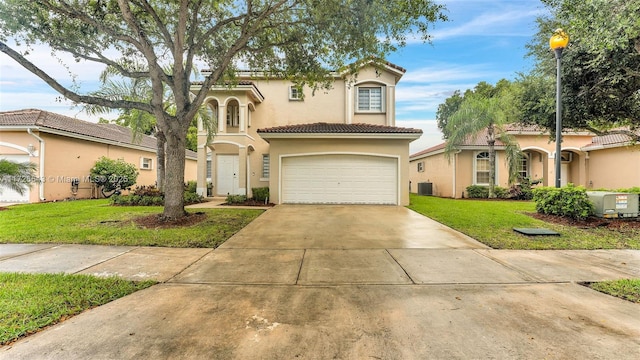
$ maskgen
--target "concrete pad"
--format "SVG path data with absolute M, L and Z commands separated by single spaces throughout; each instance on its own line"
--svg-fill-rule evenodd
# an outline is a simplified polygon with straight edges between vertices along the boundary
M 638 305 L 604 295 L 575 284 L 419 286 L 347 286 L 325 287 L 275 286 L 237 286 L 166 284 L 158 285 L 84 313 L 0 350 L 1 359 L 341 359 L 637 359 L 640 348 L 640 316 Z
M 193 263 L 208 253 L 213 249 L 199 248 L 194 249 L 188 248 L 167 248 L 143 247 L 141 248 L 136 248 L 126 253 L 91 267 L 80 273 L 103 277 L 118 276 L 132 281 L 153 280 L 164 282 L 170 279 L 185 269 Z
M 573 256 L 578 256 L 586 261 L 593 262 L 592 256 L 600 259 L 597 263 L 603 266 L 622 272 L 629 274 L 634 278 L 640 278 L 640 250 L 573 250 L 569 251 L 562 251 Z
M 172 282 L 189 283 L 227 283 L 236 284 L 240 283 L 249 284 L 295 284 L 297 279 L 304 252 L 303 250 L 272 250 L 250 249 L 217 249 L 198 261 L 175 278 Z
M 30 253 L 53 247 L 56 246 L 53 244 L 0 244 L 0 261 L 6 259 Z
M 588 252 L 580 251 L 554 251 L 540 250 L 536 251 L 524 250 L 476 250 L 479 252 L 512 268 L 527 274 L 532 278 L 542 282 L 567 281 L 582 282 L 612 280 L 631 277 L 629 273 L 610 267 L 611 262 L 592 255 Z
M 454 249 L 456 250 L 442 249 L 390 249 L 389 252 L 404 269 L 414 282 L 424 284 L 467 284 L 511 283 L 519 283 L 533 280 L 532 279 L 485 257 L 472 250 Z
M 134 249 L 132 247 L 118 246 L 73 245 L 59 245 L 38 251 L 0 261 L 0 272 L 50 273 L 76 273 L 96 264 L 110 259 Z
M 306 250 L 298 284 L 302 285 L 325 284 L 412 284 L 411 280 L 385 249 L 375 249 L 371 250 Z
M 396 206 L 351 205 L 347 206 L 337 205 L 278 205 L 264 213 L 223 244 L 220 248 L 258 248 L 281 249 L 374 249 L 397 248 L 489 248 L 465 235 L 408 209 Z

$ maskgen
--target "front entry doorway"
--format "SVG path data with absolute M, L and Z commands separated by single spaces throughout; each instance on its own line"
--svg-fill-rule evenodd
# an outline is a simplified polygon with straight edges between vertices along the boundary
M 239 195 L 239 155 L 217 155 L 217 166 L 216 171 L 217 189 L 216 193 L 223 196 L 230 195 Z

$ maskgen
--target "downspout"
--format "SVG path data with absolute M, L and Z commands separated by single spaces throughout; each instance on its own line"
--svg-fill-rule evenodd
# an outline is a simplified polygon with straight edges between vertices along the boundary
M 45 159 L 45 143 L 43 139 L 37 135 L 32 132 L 31 128 L 28 128 L 27 131 L 28 133 L 39 141 L 39 158 L 40 162 L 39 167 L 39 176 L 40 180 L 39 187 L 39 197 L 40 201 L 45 201 L 44 192 L 45 175 L 44 171 Z

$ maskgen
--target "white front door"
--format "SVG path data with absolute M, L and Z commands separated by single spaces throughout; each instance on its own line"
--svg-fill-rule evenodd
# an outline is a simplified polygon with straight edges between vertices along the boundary
M 239 155 L 217 155 L 217 166 L 216 170 L 217 186 L 216 194 L 225 196 L 228 195 L 235 195 L 240 194 L 239 189 Z
M 569 174 L 568 175 L 569 169 L 569 163 L 561 163 L 561 187 L 563 187 L 567 185 L 568 184 Z

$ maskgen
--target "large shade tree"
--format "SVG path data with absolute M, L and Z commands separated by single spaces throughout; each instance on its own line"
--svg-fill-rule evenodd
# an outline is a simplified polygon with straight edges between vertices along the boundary
M 437 21 L 446 19 L 442 12 L 443 6 L 427 0 L 223 0 L 219 1 L 179 0 L 5 0 L 0 3 L 0 50 L 39 77 L 65 97 L 77 103 L 93 104 L 118 109 L 137 109 L 153 114 L 167 141 L 164 218 L 172 219 L 185 215 L 182 191 L 184 178 L 186 134 L 193 118 L 205 99 L 207 90 L 213 85 L 232 82 L 236 64 L 261 69 L 312 87 L 329 86 L 331 72 L 359 59 L 381 58 L 406 42 L 408 36 L 417 36 L 428 41 L 428 29 Z M 111 99 L 80 92 L 50 76 L 38 66 L 38 61 L 45 62 L 50 59 L 28 59 L 26 50 L 9 45 L 8 39 L 24 45 L 47 44 L 55 51 L 69 53 L 78 59 L 106 66 L 123 78 L 148 79 L 153 90 L 151 100 Z M 211 70 L 202 82 L 201 90 L 191 94 L 191 71 L 199 62 Z M 176 108 L 174 113 L 168 112 L 163 94 L 168 87 Z
M 524 89 L 521 107 L 524 121 L 541 125 L 555 133 L 555 108 L 549 104 L 554 103 L 555 91 L 555 62 L 553 53 L 548 46 L 548 40 L 555 28 L 562 27 L 569 33 L 571 40 L 569 48 L 564 51 L 562 61 L 562 78 L 563 126 L 578 129 L 586 129 L 599 134 L 610 133 L 612 128 L 640 140 L 634 129 L 640 127 L 640 16 L 640 0 L 544 0 L 551 10 L 552 16 L 538 18 L 538 33 L 529 47 L 536 62 L 535 70 L 523 78 Z

